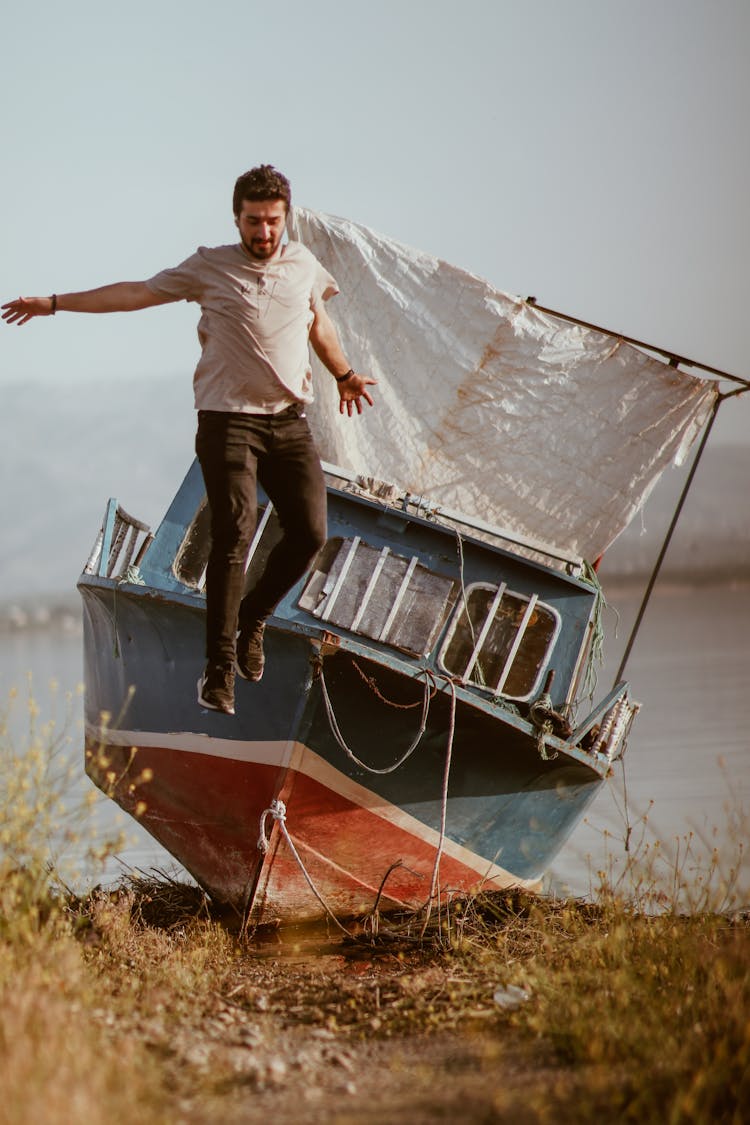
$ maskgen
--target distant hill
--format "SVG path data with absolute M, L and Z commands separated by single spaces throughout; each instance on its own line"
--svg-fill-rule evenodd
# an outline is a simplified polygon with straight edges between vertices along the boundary
M 74 587 L 93 544 L 109 497 L 114 495 L 129 513 L 155 526 L 192 460 L 195 422 L 190 373 L 183 378 L 159 378 L 67 386 L 28 383 L 3 386 L 0 431 L 0 524 L 2 531 L 0 546 L 1 601 L 20 596 L 64 592 Z
M 0 603 L 70 593 L 90 552 L 109 496 L 115 496 L 128 512 L 155 527 L 192 459 L 195 423 L 190 373 L 183 376 L 68 386 L 26 383 L 2 386 L 3 411 L 0 426 L 0 516 L 2 535 L 0 542 Z M 709 445 L 665 565 L 665 577 L 696 579 L 750 577 L 750 448 L 737 445 Z M 602 576 L 634 577 L 650 570 L 685 472 L 670 470 L 650 499 L 645 511 L 611 548 L 602 567 Z

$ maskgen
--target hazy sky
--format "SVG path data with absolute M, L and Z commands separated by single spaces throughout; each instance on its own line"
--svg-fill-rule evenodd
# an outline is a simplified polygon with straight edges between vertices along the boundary
M 298 203 L 357 221 L 469 269 L 506 290 L 748 377 L 746 274 L 750 253 L 750 0 L 461 0 L 339 0 L 264 2 L 229 0 L 132 0 L 43 2 L 9 7 L 3 12 L 0 76 L 3 104 L 0 297 L 57 292 L 144 277 L 185 258 L 198 245 L 234 241 L 230 192 L 236 175 L 259 162 L 273 162 L 290 177 Z M 0 330 L 0 379 L 118 380 L 134 375 L 191 374 L 197 356 L 196 309 L 183 304 L 135 314 L 86 318 L 69 315 Z M 744 399 L 728 424 L 736 437 L 750 414 Z

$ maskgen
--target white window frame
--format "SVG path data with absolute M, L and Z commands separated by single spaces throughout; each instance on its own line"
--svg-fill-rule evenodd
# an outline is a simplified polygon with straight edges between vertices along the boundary
M 533 699 L 537 694 L 562 627 L 562 621 L 559 611 L 553 606 L 541 600 L 537 594 L 527 594 L 508 589 L 504 583 L 496 584 L 484 582 L 476 582 L 467 586 L 458 601 L 437 658 L 438 666 L 449 675 L 458 677 L 461 683 L 475 687 L 491 695 L 523 702 Z M 485 685 L 470 679 L 499 607 L 505 597 L 511 597 L 528 604 L 497 684 Z M 503 690 L 522 642 L 528 620 L 535 607 L 543 609 L 553 616 L 555 625 L 536 678 L 527 694 L 519 696 L 508 693 Z M 468 618 L 467 606 L 471 595 L 475 590 L 485 590 L 494 593 L 487 615 L 480 628 L 468 663 L 462 675 L 447 667 L 445 659 L 463 615 Z

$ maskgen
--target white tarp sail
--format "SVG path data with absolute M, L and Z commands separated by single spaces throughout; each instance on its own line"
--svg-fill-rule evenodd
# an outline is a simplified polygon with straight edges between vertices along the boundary
M 351 364 L 378 379 L 375 408 L 353 421 L 338 415 L 336 386 L 325 372 L 316 377 L 317 400 L 309 410 L 323 459 L 392 483 L 437 503 L 593 561 L 630 522 L 669 463 L 681 461 L 708 416 L 718 391 L 713 383 L 690 376 L 613 337 L 543 313 L 462 270 L 342 219 L 294 208 L 289 235 L 305 243 L 336 279 L 342 291 L 328 306 Z

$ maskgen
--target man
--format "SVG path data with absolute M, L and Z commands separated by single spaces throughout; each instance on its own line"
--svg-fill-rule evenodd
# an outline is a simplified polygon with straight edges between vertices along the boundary
M 288 179 L 268 164 L 241 175 L 234 186 L 233 211 L 241 242 L 213 248 L 202 248 L 179 265 L 142 282 L 122 282 L 83 292 L 13 300 L 2 306 L 6 323 L 23 325 L 36 316 L 55 315 L 56 311 L 97 313 L 136 310 L 182 299 L 200 303 L 202 314 L 197 330 L 203 351 L 194 376 L 195 404 L 198 411 L 196 450 L 202 469 L 211 517 L 211 546 L 206 577 L 206 667 L 198 683 L 198 702 L 205 707 L 234 715 L 234 669 L 245 679 L 258 682 L 264 670 L 263 636 L 266 618 L 305 571 L 326 538 L 326 492 L 322 469 L 303 410 L 312 397 L 308 342 L 337 382 L 341 414 L 362 413 L 362 403 L 374 404 L 367 387 L 377 381 L 352 371 L 323 303 L 338 291 L 335 280 L 301 243 L 282 241 L 292 194 Z M 246 556 L 256 525 L 256 480 L 261 482 L 275 509 L 284 533 L 255 588 L 242 598 Z

